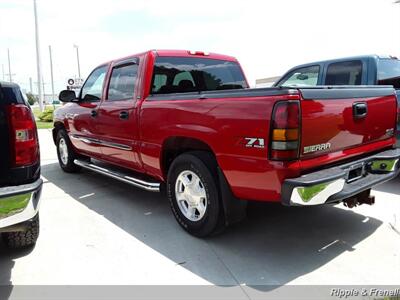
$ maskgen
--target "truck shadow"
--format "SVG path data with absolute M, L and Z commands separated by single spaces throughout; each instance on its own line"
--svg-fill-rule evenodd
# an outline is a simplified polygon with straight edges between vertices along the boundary
M 146 192 L 91 172 L 85 171 L 80 174 L 64 174 L 56 163 L 42 166 L 42 176 L 91 210 L 103 216 L 123 230 L 169 259 L 204 279 L 216 285 L 230 285 L 245 284 L 261 290 L 270 289 L 283 285 L 326 264 L 346 251 L 354 251 L 353 247 L 371 235 L 383 223 L 376 219 L 363 216 L 352 211 L 332 206 L 301 208 L 289 208 L 274 204 L 250 204 L 248 219 L 230 228 L 220 235 L 202 240 L 192 237 L 182 230 L 174 219 L 164 195 Z M 203 252 L 214 255 L 213 263 L 209 262 L 207 256 Z
M 13 268 L 15 264 L 14 260 L 22 257 L 27 255 L 32 252 L 33 248 L 21 249 L 15 250 L 7 248 L 0 237 L 0 299 L 8 299 L 11 294 L 13 288 L 11 280 L 11 273 Z
M 396 178 L 384 184 L 374 187 L 374 190 L 383 192 L 395 194 L 400 195 L 400 176 L 397 176 Z

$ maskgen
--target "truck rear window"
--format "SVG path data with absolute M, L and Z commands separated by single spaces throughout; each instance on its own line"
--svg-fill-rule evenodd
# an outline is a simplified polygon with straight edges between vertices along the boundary
M 23 96 L 20 90 L 17 86 L 1 86 L 0 89 L 0 99 L 1 103 L 7 104 L 16 103 L 22 104 L 25 103 Z
M 392 85 L 396 88 L 400 88 L 400 60 L 394 59 L 380 59 L 378 63 L 378 84 L 383 85 Z
M 157 57 L 155 63 L 152 83 L 151 94 L 158 94 L 181 93 L 219 90 L 234 89 L 242 89 L 248 87 L 244 76 L 239 64 L 235 62 L 203 58 L 179 57 Z

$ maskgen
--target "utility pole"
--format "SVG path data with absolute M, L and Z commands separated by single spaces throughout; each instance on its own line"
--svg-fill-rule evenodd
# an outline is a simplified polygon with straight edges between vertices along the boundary
M 9 82 L 12 82 L 12 78 L 11 67 L 10 52 L 8 48 L 7 50 L 8 56 L 8 63 L 9 75 L 8 73 L 9 77 Z
M 77 62 L 78 70 L 78 72 L 79 82 L 81 78 L 80 66 L 79 51 L 79 47 L 78 45 L 74 45 L 74 48 L 76 48 Z
M 52 101 L 55 100 L 54 82 L 53 73 L 53 69 L 52 54 L 52 50 L 50 45 L 49 44 L 49 49 L 50 63 L 50 67 L 51 81 L 52 97 Z
M 43 103 L 42 88 L 41 84 L 42 78 L 41 66 L 40 47 L 39 35 L 38 20 L 37 7 L 36 0 L 33 0 L 34 9 L 35 29 L 36 50 L 36 54 L 37 72 L 37 78 L 38 84 L 37 82 L 38 92 L 38 99 L 40 111 L 43 111 Z
M 43 77 L 41 78 L 43 90 L 43 103 L 45 103 L 45 95 L 46 97 L 45 90 L 45 83 Z

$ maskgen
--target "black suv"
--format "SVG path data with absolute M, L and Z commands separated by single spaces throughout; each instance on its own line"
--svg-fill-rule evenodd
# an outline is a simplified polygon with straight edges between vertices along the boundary
M 18 85 L 11 83 L 0 82 L 0 140 L 1 144 L 0 151 L 0 233 L 7 246 L 14 248 L 31 246 L 36 243 L 39 233 L 39 205 L 42 186 L 42 181 L 40 177 L 40 157 L 38 137 L 36 125 L 34 117 L 30 107 L 24 98 Z

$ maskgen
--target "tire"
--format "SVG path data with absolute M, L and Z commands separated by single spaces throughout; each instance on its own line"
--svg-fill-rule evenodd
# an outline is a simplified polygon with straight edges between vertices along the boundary
M 3 233 L 3 238 L 6 244 L 10 248 L 24 248 L 34 246 L 39 236 L 39 230 L 40 226 L 39 217 L 38 213 L 29 223 L 27 231 L 19 232 Z
M 71 143 L 67 133 L 64 129 L 60 129 L 57 133 L 56 144 L 57 149 L 57 153 L 59 164 L 63 171 L 70 173 L 75 173 L 80 171 L 81 167 L 76 165 L 74 162 L 75 159 L 80 157 L 74 150 Z
M 192 235 L 199 237 L 205 237 L 211 235 L 216 231 L 218 231 L 219 219 L 221 211 L 221 206 L 220 195 L 217 184 L 217 172 L 216 174 L 217 165 L 212 155 L 206 152 L 197 151 L 199 152 L 188 152 L 177 157 L 172 163 L 169 169 L 167 181 L 167 194 L 173 214 L 182 228 Z

